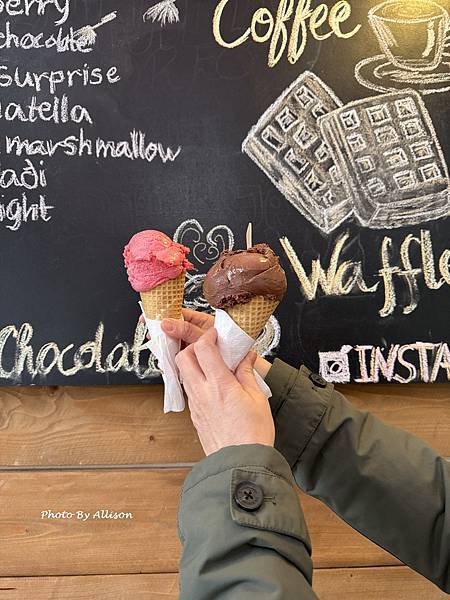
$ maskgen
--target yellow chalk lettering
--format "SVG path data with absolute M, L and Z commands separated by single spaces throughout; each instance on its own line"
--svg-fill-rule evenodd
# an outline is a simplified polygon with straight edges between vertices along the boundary
M 288 50 L 288 59 L 291 64 L 295 64 L 302 55 L 305 49 L 307 41 L 307 35 L 308 31 L 306 21 L 311 14 L 310 6 L 311 0 L 302 0 L 297 6 L 292 28 Z M 299 47 L 299 37 L 302 40 Z
M 227 41 L 222 33 L 223 25 L 222 21 L 225 9 L 231 0 L 220 0 L 215 9 L 213 19 L 213 34 L 217 43 L 226 48 L 235 48 L 247 42 L 250 38 L 256 43 L 264 43 L 269 42 L 268 61 L 269 67 L 274 67 L 280 60 L 287 48 L 287 60 L 294 65 L 304 53 L 308 39 L 308 32 L 317 40 L 325 40 L 334 34 L 341 38 L 349 38 L 355 35 L 361 27 L 361 23 L 348 32 L 343 32 L 340 26 L 350 18 L 352 11 L 351 6 L 348 0 L 338 0 L 330 10 L 326 3 L 321 3 L 312 10 L 311 5 L 312 0 L 279 0 L 278 6 L 275 12 L 265 7 L 258 8 L 254 13 L 251 19 L 250 25 L 241 36 L 231 41 Z M 321 33 L 319 29 L 324 26 L 327 21 L 330 29 Z M 291 32 L 287 30 L 291 21 Z
M 347 295 L 354 289 L 360 272 L 360 264 L 350 261 L 346 261 L 341 264 L 337 270 L 334 285 L 335 293 L 338 295 Z M 344 280 L 347 275 L 347 281 Z
M 8 338 L 17 339 L 18 335 L 18 331 L 12 324 L 3 328 L 0 332 L 0 377 L 7 379 L 12 378 L 15 374 L 15 367 L 9 371 L 7 371 L 3 364 L 3 353 L 6 353 L 5 348 Z
M 57 367 L 58 371 L 63 375 L 68 377 L 77 374 L 81 367 L 77 364 L 67 370 L 64 366 L 64 362 L 65 354 L 73 349 L 74 349 L 74 344 L 70 344 L 61 351 L 58 358 Z
M 270 68 L 276 65 L 280 59 L 285 49 L 288 39 L 288 34 L 285 22 L 290 20 L 293 13 L 293 0 L 281 0 L 281 1 L 278 7 L 276 18 L 269 51 L 269 59 L 268 63 Z M 281 37 L 281 44 L 280 41 L 280 35 Z
M 384 285 L 384 292 L 385 296 L 384 300 L 384 304 L 382 308 L 379 312 L 380 316 L 386 317 L 392 314 L 396 306 L 397 300 L 394 282 L 393 279 L 393 275 L 400 272 L 400 267 L 392 267 L 390 264 L 390 251 L 392 247 L 392 239 L 388 237 L 385 237 L 382 242 L 381 253 L 382 263 L 383 267 L 379 271 L 379 275 L 382 277 Z
M 330 13 L 329 22 L 332 29 L 336 36 L 342 38 L 347 39 L 352 37 L 361 29 L 361 24 L 356 25 L 353 30 L 347 33 L 342 32 L 341 28 L 341 24 L 348 20 L 351 15 L 352 10 L 351 6 L 347 0 L 340 0 L 331 8 Z
M 435 268 L 434 253 L 430 231 L 428 230 L 421 230 L 421 250 L 422 256 L 424 277 L 426 285 L 430 289 L 440 289 L 445 283 L 444 278 L 437 281 Z
M 274 27 L 274 20 L 272 15 L 270 11 L 266 8 L 259 8 L 255 13 L 252 19 L 251 30 L 252 37 L 256 43 L 262 43 L 267 42 L 270 38 L 272 34 Z M 266 26 L 267 28 L 265 34 L 261 35 L 258 32 L 258 26 Z
M 251 28 L 247 29 L 244 34 L 234 41 L 232 42 L 226 42 L 223 38 L 221 32 L 221 22 L 223 11 L 230 0 L 220 0 L 220 1 L 216 8 L 213 19 L 213 31 L 214 37 L 218 44 L 224 47 L 229 48 L 234 48 L 244 43 L 250 36 L 251 32 Z
M 122 369 L 129 371 L 130 367 L 128 360 L 129 348 L 128 344 L 126 342 L 118 343 L 108 355 L 105 362 L 105 367 L 108 372 L 115 373 Z M 120 356 L 116 358 L 117 351 L 120 351 Z
M 450 285 L 450 249 L 446 249 L 442 254 L 439 261 L 439 268 L 443 278 L 448 285 Z
M 59 356 L 60 352 L 58 347 L 55 342 L 49 342 L 43 346 L 38 353 L 36 359 L 36 370 L 37 374 L 45 376 L 49 374 L 57 363 Z M 53 353 L 53 356 L 47 365 L 45 363 L 47 356 L 51 353 Z
M 327 39 L 333 34 L 333 30 L 331 30 L 326 33 L 318 33 L 318 29 L 326 22 L 329 14 L 329 10 L 326 4 L 321 4 L 314 10 L 311 16 L 310 21 L 310 28 L 312 36 L 318 41 Z

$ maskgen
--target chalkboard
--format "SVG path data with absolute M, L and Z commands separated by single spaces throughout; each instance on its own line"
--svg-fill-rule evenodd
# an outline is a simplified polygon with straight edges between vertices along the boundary
M 222 249 L 244 247 L 247 223 L 253 222 L 254 242 L 267 242 L 279 254 L 288 275 L 288 294 L 267 327 L 258 349 L 294 364 L 305 363 L 331 381 L 434 382 L 450 379 L 450 260 L 448 163 L 450 159 L 450 60 L 447 1 L 361 1 L 275 0 L 6 0 L 0 1 L 0 274 L 0 384 L 127 384 L 159 381 L 139 318 L 138 298 L 128 284 L 121 257 L 123 247 L 137 230 L 160 229 L 191 248 L 196 269 L 187 280 L 186 303 L 207 310 L 201 295 L 202 278 Z

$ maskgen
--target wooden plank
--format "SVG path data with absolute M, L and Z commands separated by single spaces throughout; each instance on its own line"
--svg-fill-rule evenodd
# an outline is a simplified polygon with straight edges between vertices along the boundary
M 156 573 L 177 572 L 180 548 L 177 535 L 176 522 L 180 488 L 187 473 L 185 469 L 134 469 L 124 470 L 0 472 L 1 501 L 0 506 L 0 576 L 76 575 L 89 574 Z M 354 531 L 317 500 L 303 496 L 302 503 L 312 539 L 314 564 L 318 567 L 369 566 L 398 564 L 398 561 Z M 77 517 L 53 519 L 42 518 L 41 511 L 50 510 L 54 513 L 83 511 L 91 515 L 87 521 L 79 521 Z M 101 509 L 132 514 L 130 519 L 108 519 L 94 518 L 95 513 Z
M 131 386 L 62 387 L 0 388 L 0 465 L 37 465 L 41 466 L 62 465 L 151 464 L 195 462 L 205 456 L 194 431 L 187 412 L 167 415 L 162 412 L 162 386 L 156 385 Z
M 51 388 L 0 388 L 0 465 L 38 465 L 42 466 L 65 465 L 190 463 L 201 459 L 204 455 L 187 413 L 162 415 L 162 388 L 158 386 L 104 386 L 80 388 L 73 387 Z M 343 386 L 343 392 L 358 407 L 370 410 L 388 423 L 401 427 L 424 439 L 445 456 L 450 456 L 450 385 L 377 385 Z
M 57 577 L 48 577 L 0 578 L 0 600 L 47 600 L 51 598 L 57 600 L 178 600 L 178 574 L 160 574 L 150 575 L 144 574 L 142 575 L 125 575 L 117 576 L 111 575 L 93 576 Z
M 4 600 L 46 600 L 53 598 L 60 600 L 128 600 L 178 600 L 178 574 L 167 574 L 118 575 L 63 577 L 21 578 L 0 578 L 0 597 Z M 316 570 L 314 576 L 314 589 L 321 600 L 442 600 L 449 597 L 418 574 L 404 567 L 379 567 L 373 568 L 339 569 L 326 569 Z
M 0 472 L 0 576 L 92 574 L 114 573 L 175 572 L 178 567 L 179 544 L 176 531 L 176 516 L 180 488 L 186 475 L 186 470 L 134 470 L 128 471 L 26 472 Z M 83 522 L 74 517 L 69 519 L 53 519 L 41 518 L 41 511 L 50 510 L 54 513 L 83 511 L 91 514 L 91 518 Z M 102 509 L 133 514 L 131 519 L 106 519 L 94 518 L 95 513 Z
M 449 597 L 433 584 L 415 572 L 405 567 L 376 567 L 378 568 L 333 569 L 316 570 L 314 578 L 314 589 L 321 600 L 442 600 Z

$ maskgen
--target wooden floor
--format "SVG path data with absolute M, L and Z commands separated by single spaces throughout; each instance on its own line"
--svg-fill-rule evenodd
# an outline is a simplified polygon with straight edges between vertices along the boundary
M 203 458 L 202 449 L 186 414 L 162 415 L 162 389 L 158 386 L 55 388 L 0 388 L 0 600 L 95 600 L 176 599 L 178 595 L 177 571 L 180 548 L 176 533 L 176 514 L 180 488 L 191 464 Z M 436 600 L 449 597 L 351 529 L 319 502 L 302 495 L 302 501 L 312 538 L 316 592 L 322 600 Z M 343 391 L 355 405 L 372 411 L 387 422 L 404 428 L 426 440 L 444 456 L 450 457 L 450 385 L 381 386 L 348 386 Z

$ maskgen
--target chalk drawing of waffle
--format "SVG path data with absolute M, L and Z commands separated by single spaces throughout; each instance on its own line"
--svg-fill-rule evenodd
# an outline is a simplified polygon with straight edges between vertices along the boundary
M 447 166 L 432 121 L 420 95 L 413 91 L 386 94 L 354 102 L 336 110 L 320 119 L 320 128 L 351 193 L 356 217 L 362 225 L 372 228 L 392 228 L 416 224 L 446 216 L 449 212 L 449 179 Z
M 310 72 L 304 72 L 292 84 L 267 110 L 252 129 L 243 143 L 242 148 L 266 174 L 280 191 L 304 217 L 325 233 L 330 233 L 352 214 L 352 205 L 349 193 L 343 184 L 340 172 L 333 159 L 329 147 L 322 137 L 318 124 L 319 118 L 342 106 L 341 102 L 330 88 L 314 74 Z

